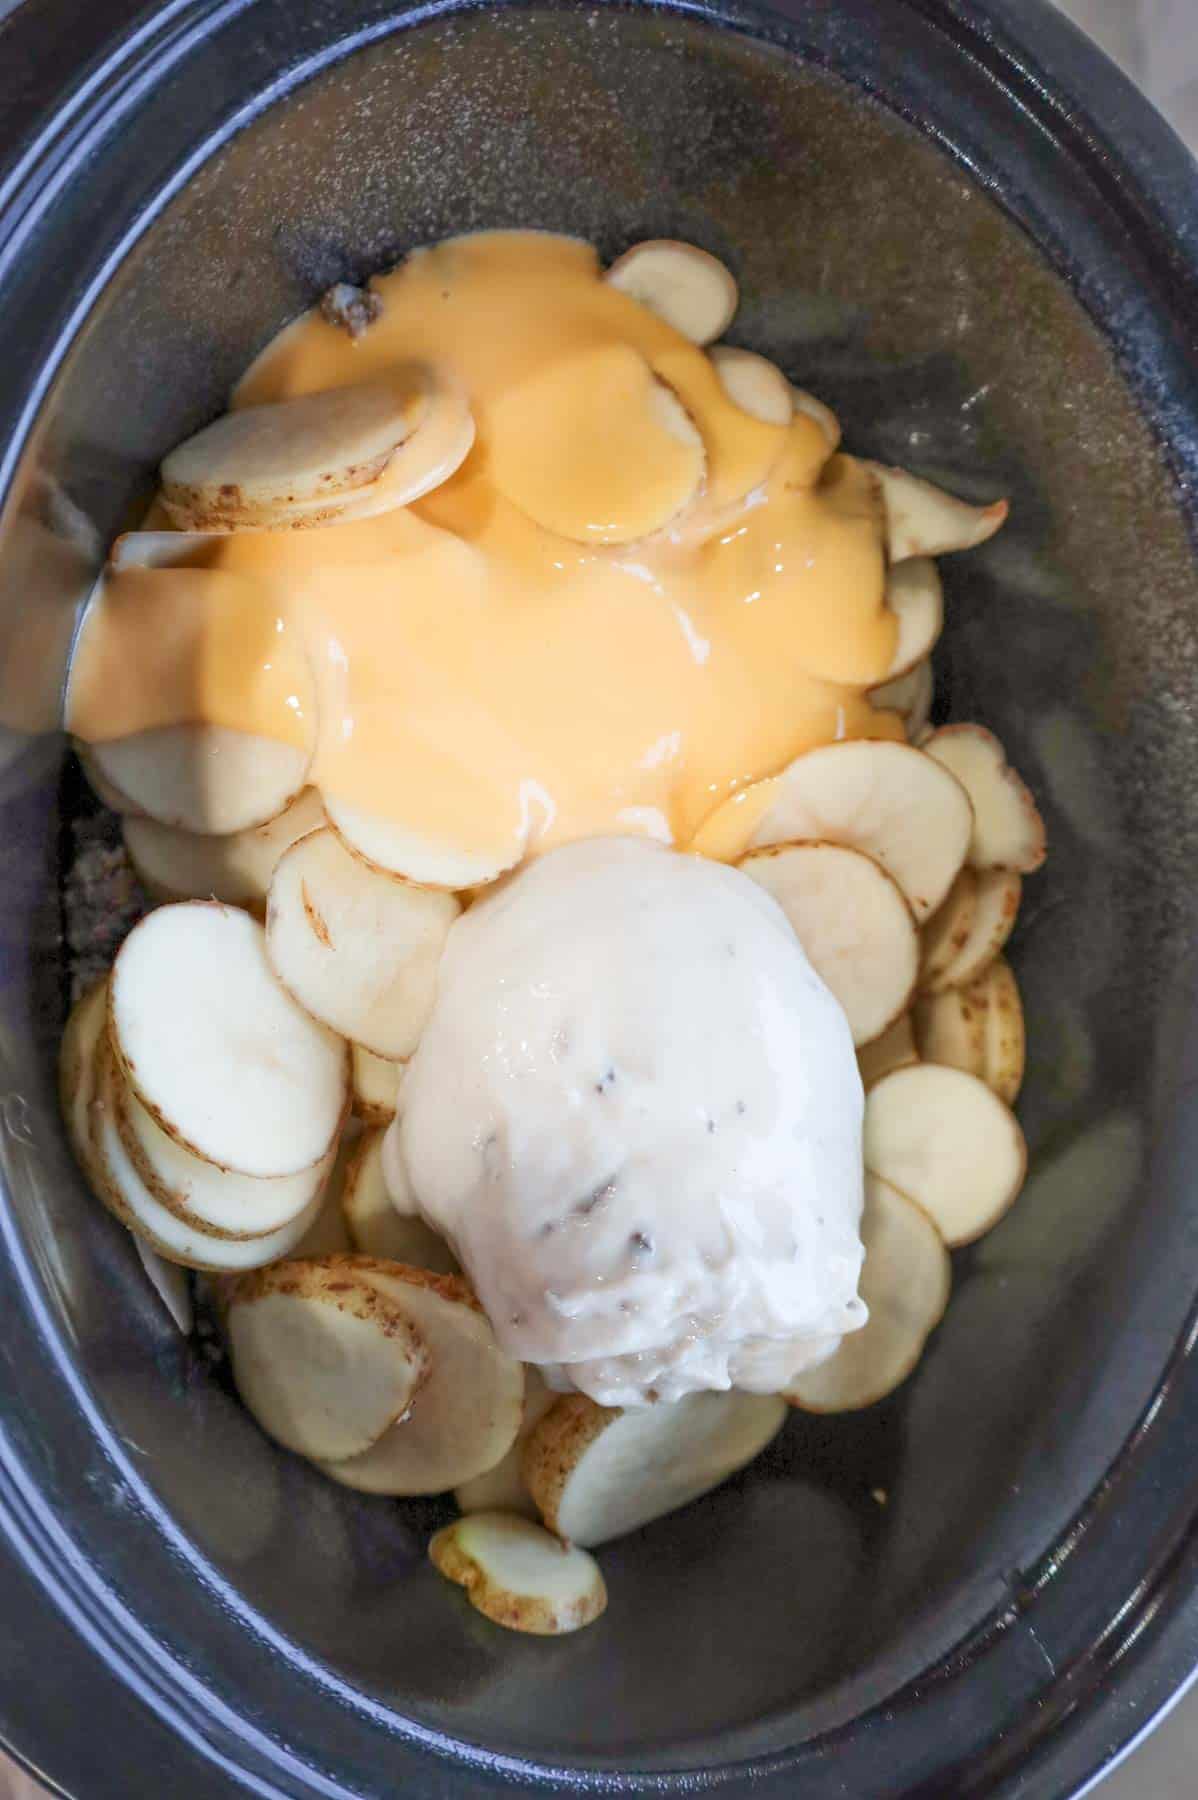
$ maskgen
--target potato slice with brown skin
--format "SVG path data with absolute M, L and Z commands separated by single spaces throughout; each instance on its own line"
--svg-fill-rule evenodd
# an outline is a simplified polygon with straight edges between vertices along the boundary
M 453 1493 L 462 1514 L 496 1510 L 534 1518 L 540 1517 L 523 1477 L 523 1451 L 529 1436 L 560 1396 L 546 1385 L 538 1370 L 533 1365 L 526 1365 L 523 1419 L 516 1441 L 501 1461 L 492 1469 L 458 1486 Z
M 280 1230 L 250 1239 L 222 1239 L 200 1231 L 160 1205 L 141 1180 L 122 1143 L 116 1122 L 121 1085 L 120 1070 L 108 1036 L 102 1033 L 97 1049 L 96 1095 L 90 1111 L 95 1195 L 123 1225 L 168 1261 L 214 1274 L 237 1272 L 266 1265 L 290 1253 L 314 1221 L 320 1206 L 319 1194 L 306 1211 Z
M 995 870 L 978 873 L 975 907 L 968 936 L 952 960 L 933 978 L 925 978 L 926 991 L 935 992 L 968 985 L 979 977 L 1002 950 L 1013 930 L 1018 916 L 1022 893 L 1022 878 L 1012 871 Z
M 262 912 L 275 866 L 291 844 L 327 823 L 319 794 L 309 787 L 269 823 L 227 835 L 197 834 L 161 824 L 146 817 L 126 818 L 123 827 L 124 842 L 141 883 L 155 900 L 212 899 Z
M 646 307 L 695 344 L 706 345 L 721 337 L 735 315 L 739 299 L 736 281 L 722 262 L 701 249 L 676 240 L 648 240 L 632 247 L 613 262 L 606 274 L 606 281 Z
M 927 922 L 922 933 L 922 952 L 920 972 L 920 986 L 932 989 L 960 953 L 969 938 L 977 908 L 978 880 L 976 873 L 967 865 L 961 871 L 941 906 Z
M 439 1494 L 495 1466 L 513 1445 L 523 1416 L 524 1367 L 501 1351 L 472 1290 L 464 1280 L 364 1256 L 335 1259 L 348 1269 L 365 1272 L 373 1284 L 405 1314 L 428 1345 L 431 1371 L 408 1413 L 363 1454 L 345 1461 L 320 1463 L 325 1472 L 341 1484 L 363 1492 L 396 1495 Z
M 523 841 L 500 852 L 482 850 L 475 852 L 422 836 L 399 824 L 359 809 L 327 791 L 323 796 L 329 822 L 349 851 L 377 871 L 391 874 L 424 887 L 452 892 L 489 885 L 517 864 L 525 853 Z
M 350 1151 L 341 1196 L 342 1211 L 353 1247 L 363 1253 L 439 1273 L 459 1273 L 459 1265 L 446 1243 L 419 1215 L 405 1177 L 400 1208 L 393 1201 L 385 1178 L 383 1149 L 387 1128 L 379 1127 L 365 1130 Z
M 817 748 L 798 758 L 775 782 L 772 801 L 753 834 L 750 849 L 800 841 L 820 841 L 849 846 L 873 858 L 897 883 L 919 923 L 927 919 L 943 900 L 963 864 L 972 828 L 972 811 L 965 790 L 938 763 L 906 745 L 879 741 L 851 741 Z
M 104 773 L 92 753 L 92 747 L 81 740 L 73 740 L 73 746 L 84 774 L 91 788 L 102 804 L 123 817 L 142 817 L 146 816 L 138 805 Z
M 404 1311 L 376 1289 L 364 1275 L 335 1258 L 303 1261 L 291 1259 L 233 1281 L 226 1292 L 225 1326 L 236 1384 L 246 1406 L 267 1433 L 286 1448 L 315 1460 L 341 1460 L 365 1452 L 406 1412 L 429 1373 L 430 1357 L 425 1341 Z
M 1026 1172 L 1026 1144 L 1016 1118 L 984 1082 L 960 1070 L 925 1062 L 893 1073 L 872 1088 L 865 1103 L 864 1156 L 867 1170 L 900 1189 L 926 1211 L 951 1249 L 977 1240 L 997 1223 L 1019 1194 Z
M 790 384 L 776 365 L 756 353 L 735 347 L 716 345 L 709 353 L 727 395 L 742 410 L 766 424 L 785 426 L 790 423 L 795 408 Z
M 984 1048 L 982 1074 L 987 1083 L 1007 1105 L 1013 1106 L 1022 1086 L 1026 1057 L 1026 1034 L 1022 1002 L 1014 973 L 1005 959 L 999 957 L 992 962 L 982 976 L 965 991 L 970 1003 L 982 1012 L 984 1020 Z
M 110 1030 L 126 1076 L 143 1106 L 170 1137 L 215 1167 L 264 1178 L 295 1175 L 321 1161 L 334 1149 L 348 1105 L 348 1052 L 345 1044 L 306 1014 L 276 981 L 267 958 L 263 928 L 244 911 L 194 900 L 157 909 L 133 928 L 116 959 L 110 985 Z
M 801 1410 L 821 1414 L 861 1410 L 888 1396 L 910 1376 L 920 1359 L 928 1337 L 944 1316 L 951 1290 L 951 1263 L 939 1231 L 918 1205 L 877 1176 L 866 1177 L 861 1236 L 866 1251 L 859 1291 L 870 1312 L 865 1328 L 846 1337 L 832 1358 L 800 1375 L 784 1397 Z
M 921 1060 L 963 1070 L 969 1074 L 985 1079 L 986 1007 L 972 997 L 973 990 L 950 989 L 942 993 L 921 996 L 912 1011 L 915 1038 Z
M 306 783 L 311 751 L 220 726 L 190 724 L 157 728 L 88 746 L 87 772 L 102 799 L 119 811 L 140 813 L 165 825 L 199 834 L 225 835 L 258 827 L 275 818 L 296 799 Z
M 913 744 L 927 731 L 930 712 L 934 697 L 934 678 L 930 658 L 917 664 L 904 675 L 871 689 L 869 693 L 870 704 L 876 709 L 898 713 L 903 722 L 908 741 Z
M 530 1435 L 524 1451 L 523 1470 L 529 1490 L 549 1528 L 572 1543 L 593 1546 L 624 1535 L 706 1493 L 752 1460 L 779 1431 L 787 1412 L 780 1397 L 732 1392 L 697 1392 L 673 1403 L 630 1409 L 604 1408 L 582 1394 L 562 1396 Z
M 314 1259 L 336 1254 L 352 1253 L 358 1248 L 350 1235 L 342 1207 L 342 1193 L 347 1166 L 357 1140 L 352 1120 L 347 1126 L 338 1146 L 333 1165 L 321 1195 L 319 1209 L 312 1223 L 291 1254 L 296 1259 Z
M 968 859 L 977 870 L 1005 869 L 1028 874 L 1041 866 L 1047 853 L 1045 826 L 1028 788 L 1008 762 L 1000 741 L 990 732 L 979 725 L 965 724 L 943 727 L 930 737 L 925 750 L 954 774 L 969 794 L 974 810 L 974 829 Z
M 163 505 L 176 523 L 185 528 L 210 531 L 264 523 L 282 523 L 296 509 L 321 503 L 334 511 L 338 503 L 364 492 L 382 475 L 393 455 L 419 428 L 429 409 L 433 382 L 429 372 L 415 364 L 370 381 L 226 413 L 165 457 L 161 471 Z
M 79 1166 L 92 1187 L 96 1186 L 98 1178 L 92 1139 L 91 1111 L 96 1095 L 98 1049 L 107 1028 L 107 977 L 94 984 L 77 1002 L 68 1017 L 59 1049 L 59 1100 L 69 1142 Z
M 860 1075 L 866 1091 L 895 1069 L 912 1065 L 919 1060 L 910 1013 L 905 1013 L 877 1039 L 859 1049 L 857 1058 Z
M 892 564 L 914 557 L 932 557 L 976 547 L 987 541 L 1004 525 L 1009 513 L 1009 505 L 1004 499 L 985 507 L 976 507 L 903 470 L 876 463 L 868 463 L 881 483 L 886 509 L 889 553 Z
M 811 964 L 844 1010 L 856 1046 L 868 1043 L 880 1036 L 909 1006 L 919 967 L 919 940 L 912 913 L 898 885 L 880 865 L 856 850 L 829 844 L 797 844 L 753 852 L 740 863 L 740 870 L 777 899 Z
M 352 1105 L 355 1116 L 368 1126 L 386 1126 L 394 1118 L 406 1062 L 379 1057 L 358 1044 L 352 1047 Z
M 606 1609 L 606 1589 L 599 1566 L 586 1551 L 566 1544 L 537 1524 L 501 1511 L 479 1511 L 436 1532 L 429 1544 L 429 1558 L 442 1575 L 466 1589 L 472 1607 L 494 1622 L 509 1629 L 539 1635 L 561 1635 L 592 1623 Z
M 943 589 L 936 563 L 929 558 L 913 558 L 891 567 L 887 575 L 886 603 L 898 619 L 898 633 L 886 683 L 893 683 L 927 660 L 940 638 L 944 623 Z
M 450 926 L 461 910 L 453 895 L 422 888 L 374 870 L 348 852 L 334 830 L 324 829 L 307 834 L 280 858 L 269 889 L 266 922 L 266 951 L 277 978 L 306 1011 L 340 1034 L 380 1056 L 402 1059 L 413 1052 L 432 1008 L 439 962 Z

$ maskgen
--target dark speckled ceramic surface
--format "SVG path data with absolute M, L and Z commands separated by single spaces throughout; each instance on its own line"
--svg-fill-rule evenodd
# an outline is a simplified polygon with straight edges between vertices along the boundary
M 1026 1195 L 991 1239 L 957 1259 L 952 1309 L 916 1379 L 891 1402 L 853 1419 L 796 1419 L 757 1467 L 712 1497 L 602 1553 L 612 1605 L 595 1629 L 552 1644 L 508 1636 L 479 1619 L 426 1565 L 422 1548 L 441 1507 L 362 1501 L 329 1486 L 261 1439 L 226 1391 L 156 1317 L 118 1233 L 78 1189 L 54 1125 L 50 1090 L 61 968 L 47 952 L 34 987 L 10 979 L 8 1033 L 33 1122 L 29 1163 L 9 1170 L 14 1216 L 36 1246 L 93 1397 L 183 1538 L 168 1558 L 114 1532 L 109 1578 L 147 1616 L 137 1559 L 150 1557 L 157 1630 L 192 1650 L 194 1674 L 269 1737 L 284 1717 L 288 1753 L 343 1786 L 282 1785 L 271 1792 L 482 1794 L 500 1776 L 425 1759 L 396 1786 L 379 1771 L 405 1730 L 443 1734 L 494 1755 L 636 1775 L 730 1765 L 807 1746 L 787 1793 L 831 1794 L 826 1735 L 927 1703 L 1002 1639 L 992 1738 L 1032 1707 L 1057 1666 L 1053 1621 L 1012 1629 L 1044 1587 L 1049 1558 L 1151 1402 L 1198 1290 L 1198 1209 L 1183 1170 L 1198 1125 L 1174 1108 L 1178 1087 L 1198 1080 L 1189 1028 L 1191 879 L 1198 848 L 1198 585 L 1176 478 L 1101 329 L 1000 200 L 894 113 L 774 43 L 649 10 L 562 9 L 436 21 L 360 51 L 263 116 L 201 170 L 126 258 L 95 306 L 46 411 L 41 466 L 106 536 L 124 519 L 162 451 L 215 409 L 263 339 L 332 280 L 385 267 L 410 246 L 453 231 L 505 223 L 576 231 L 612 253 L 642 235 L 678 234 L 725 256 L 743 285 L 734 338 L 766 352 L 838 409 L 851 447 L 899 461 L 976 498 L 1012 495 L 1013 525 L 987 550 L 945 564 L 950 625 L 938 658 L 938 710 L 994 727 L 1043 801 L 1053 855 L 1029 889 L 1012 955 L 1027 999 L 1031 1063 L 1022 1111 L 1034 1158 Z M 958 1709 L 978 1722 L 969 1759 L 950 1776 L 937 1742 L 878 1761 L 869 1797 L 987 1793 L 985 1674 Z M 248 1628 L 200 1624 L 201 1578 L 178 1560 L 197 1554 Z M 826 61 L 855 55 L 815 5 L 794 9 Z M 1028 128 L 1025 180 L 1033 195 L 1052 187 L 1052 148 Z M 243 80 L 260 84 L 283 26 L 267 10 Z M 1089 307 L 1119 298 L 1089 265 L 1074 273 Z M 52 935 L 51 888 L 29 903 Z M 115 1475 L 105 1508 L 134 1505 Z

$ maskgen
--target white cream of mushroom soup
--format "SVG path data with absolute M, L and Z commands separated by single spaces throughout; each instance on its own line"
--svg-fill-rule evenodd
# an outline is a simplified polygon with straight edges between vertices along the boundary
M 552 1386 L 579 1388 L 604 1405 L 640 1404 L 728 1386 L 775 1393 L 865 1321 L 859 1298 L 862 1090 L 844 1012 L 812 969 L 777 902 L 737 871 L 631 838 L 588 841 L 550 853 L 471 908 L 449 931 L 435 1007 L 404 1079 L 398 1132 L 407 1173 L 424 1217 L 453 1244 L 508 1352 L 541 1367 Z

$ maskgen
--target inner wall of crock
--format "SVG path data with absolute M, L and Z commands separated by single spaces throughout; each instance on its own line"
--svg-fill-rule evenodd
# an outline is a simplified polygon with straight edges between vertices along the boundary
M 1023 1115 L 1035 1162 L 1019 1207 L 981 1248 L 958 1258 L 952 1308 L 915 1382 L 890 1402 L 854 1419 L 796 1419 L 759 1465 L 712 1497 L 603 1552 L 611 1609 L 596 1628 L 557 1643 L 521 1639 L 484 1623 L 426 1566 L 422 1546 L 441 1506 L 360 1500 L 325 1483 L 259 1437 L 225 1387 L 156 1315 L 125 1243 L 81 1189 L 56 1138 L 38 1168 L 15 1168 L 16 1196 L 98 1397 L 183 1528 L 252 1606 L 342 1678 L 405 1715 L 498 1749 L 625 1759 L 800 1707 L 790 1740 L 859 1709 L 945 1652 L 1053 1539 L 1115 1455 L 1154 1385 L 1188 1298 L 1167 1257 L 1189 1224 L 1180 1176 L 1144 1184 L 1157 1070 L 1165 1066 L 1195 832 L 1195 578 L 1175 491 L 1111 356 L 1064 284 L 998 208 L 916 133 L 845 88 L 760 45 L 671 17 L 531 13 L 424 25 L 357 55 L 266 114 L 201 174 L 147 235 L 97 308 L 55 392 L 43 439 L 42 470 L 108 534 L 127 520 L 161 452 L 222 405 L 231 383 L 266 337 L 326 285 L 388 266 L 410 246 L 473 227 L 534 225 L 589 236 L 607 254 L 642 236 L 673 235 L 706 245 L 736 269 L 745 298 L 733 332 L 837 408 L 851 447 L 910 466 L 973 497 L 1013 496 L 1013 526 L 985 551 L 945 565 L 950 625 L 938 659 L 938 710 L 993 726 L 1042 799 L 1052 835 L 1049 868 L 1031 883 L 1012 957 L 1024 988 L 1031 1051 Z M 13 1060 L 38 1044 L 29 1101 L 48 1115 L 63 990 L 53 887 L 39 888 L 44 846 L 62 858 L 71 833 L 49 839 L 46 783 L 22 799 L 22 855 L 43 946 L 35 985 L 7 1021 Z M 1129 1354 L 1118 1321 L 1152 1287 L 1161 1335 Z

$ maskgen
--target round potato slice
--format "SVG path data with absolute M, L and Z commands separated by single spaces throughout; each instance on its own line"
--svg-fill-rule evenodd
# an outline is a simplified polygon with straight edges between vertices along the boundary
M 896 1069 L 912 1065 L 919 1060 L 910 1012 L 906 1013 L 873 1042 L 860 1047 L 857 1056 L 859 1070 L 865 1091 Z
M 398 1206 L 393 1200 L 384 1176 L 384 1142 L 387 1135 L 385 1127 L 365 1130 L 349 1154 L 341 1198 L 344 1219 L 355 1249 L 369 1255 L 439 1273 L 459 1273 L 459 1266 L 447 1244 L 418 1214 L 405 1176 Z
M 857 1047 L 876 1039 L 908 1009 L 918 973 L 920 944 L 911 909 L 893 878 L 868 856 L 842 846 L 812 843 L 778 847 L 751 853 L 740 865 L 741 871 L 771 893 L 782 908 L 810 962 L 844 1010 Z
M 352 1105 L 355 1116 L 368 1126 L 386 1126 L 395 1116 L 405 1063 L 377 1056 L 356 1043 L 352 1048 Z
M 1026 1057 L 1026 1035 L 1022 1002 L 1014 974 L 1006 960 L 999 956 L 989 966 L 983 975 L 966 990 L 967 997 L 984 1015 L 983 1066 L 981 1072 L 987 1083 L 1007 1105 L 1013 1106 L 1022 1087 Z
M 319 1209 L 310 1226 L 292 1252 L 294 1258 L 310 1259 L 353 1252 L 357 1247 L 351 1238 L 342 1208 L 342 1196 L 345 1174 L 356 1140 L 351 1120 L 339 1143 L 334 1161 L 321 1195 Z
M 236 1280 L 227 1292 L 225 1321 L 234 1377 L 244 1403 L 262 1428 L 284 1447 L 315 1460 L 342 1460 L 368 1450 L 407 1410 L 430 1371 L 429 1349 L 408 1316 L 358 1272 L 334 1258 L 315 1261 L 289 1260 Z
M 142 885 L 158 900 L 208 899 L 263 910 L 272 875 L 281 856 L 295 841 L 327 823 L 319 794 L 309 787 L 269 823 L 225 836 L 203 835 L 167 826 L 145 817 L 126 818 L 123 827 L 124 842 Z
M 935 562 L 924 556 L 893 565 L 887 575 L 886 602 L 898 621 L 896 644 L 886 679 L 889 684 L 909 673 L 929 657 L 941 635 L 944 623 L 943 587 Z
M 921 1060 L 962 1070 L 981 1079 L 985 1076 L 986 1005 L 972 998 L 972 990 L 952 989 L 939 993 L 920 996 L 913 1010 L 914 1034 Z
M 110 987 L 110 1021 L 115 1047 L 136 1097 L 168 1135 L 217 1168 L 265 1178 L 295 1175 L 322 1161 L 334 1146 L 348 1105 L 348 1046 L 304 1012 L 274 978 L 266 955 L 264 928 L 244 912 L 212 903 L 193 901 L 159 908 L 134 927 L 116 959 Z
M 1022 1187 L 1027 1164 L 1026 1144 L 1016 1118 L 983 1081 L 958 1069 L 924 1063 L 892 1073 L 870 1090 L 865 1104 L 864 1151 L 866 1169 L 899 1189 L 927 1212 L 950 1249 L 972 1242 L 990 1230 L 1010 1207 Z
M 143 1183 L 125 1149 L 117 1125 L 117 1111 L 121 1089 L 121 1074 L 108 1037 L 102 1034 L 97 1051 L 96 1097 L 92 1109 L 92 1145 L 97 1178 L 92 1191 L 123 1225 L 169 1262 L 216 1274 L 237 1272 L 266 1265 L 290 1253 L 314 1221 L 322 1203 L 319 1194 L 304 1213 L 278 1231 L 250 1239 L 223 1239 L 200 1231 L 160 1205 Z
M 349 1268 L 366 1272 L 371 1282 L 405 1314 L 427 1344 L 431 1362 L 429 1375 L 406 1417 L 389 1429 L 370 1450 L 352 1459 L 319 1465 L 335 1480 L 358 1491 L 394 1495 L 434 1494 L 447 1490 L 495 1466 L 514 1443 L 522 1418 L 524 1377 L 522 1365 L 503 1353 L 469 1286 L 461 1279 L 367 1257 L 338 1259 Z
M 180 531 L 145 530 L 121 533 L 114 542 L 109 558 L 109 567 L 116 572 L 130 568 L 153 568 L 176 567 L 195 558 L 219 542 L 223 534 Z
M 934 697 L 934 678 L 930 659 L 926 659 L 895 680 L 889 681 L 870 690 L 869 698 L 874 709 L 897 712 L 902 720 L 909 742 L 915 743 L 926 730 Z
M 172 518 L 185 529 L 226 530 L 245 524 L 282 521 L 296 508 L 319 503 L 334 508 L 339 500 L 361 493 L 381 476 L 395 452 L 418 429 L 428 409 L 431 387 L 428 372 L 415 364 L 378 379 L 227 413 L 171 452 L 161 465 L 162 501 Z
M 611 265 L 604 279 L 639 302 L 695 344 L 706 345 L 723 335 L 735 314 L 739 299 L 736 281 L 722 262 L 701 249 L 676 240 L 648 240 L 630 248 Z
M 106 977 L 96 983 L 76 1002 L 67 1020 L 59 1050 L 59 1100 L 69 1142 L 80 1168 L 92 1187 L 96 1185 L 97 1175 L 92 1136 L 92 1109 L 95 1098 L 99 1048 L 107 1026 L 108 982 Z
M 432 1009 L 438 968 L 449 928 L 461 910 L 456 898 L 373 870 L 349 852 L 332 829 L 312 831 L 284 853 L 275 870 L 267 900 L 266 951 L 278 979 L 308 1012 L 342 1035 L 383 1057 L 404 1058 L 414 1050 Z
M 326 1185 L 334 1160 L 334 1151 L 298 1174 L 265 1180 L 218 1168 L 188 1150 L 160 1126 L 126 1083 L 117 1100 L 117 1127 L 125 1148 L 146 1187 L 166 1209 L 198 1229 L 220 1238 L 251 1238 L 282 1229 L 309 1207 Z
M 963 787 L 932 759 L 910 747 L 890 742 L 859 740 L 823 746 L 798 758 L 775 782 L 773 800 L 752 836 L 751 849 L 805 840 L 845 845 L 870 857 L 893 877 L 918 921 L 926 920 L 940 905 L 963 865 L 972 827 L 971 806 Z
M 1041 866 L 1047 853 L 1044 823 L 1027 786 L 1009 764 L 1003 746 L 993 734 L 979 725 L 965 724 L 946 727 L 931 734 L 925 750 L 955 775 L 969 793 L 974 812 L 974 828 L 968 856 L 972 866 L 980 870 L 1003 869 L 1028 874 Z
M 863 1410 L 889 1395 L 908 1378 L 918 1363 L 927 1340 L 944 1315 L 951 1290 L 951 1263 L 939 1231 L 921 1208 L 883 1180 L 873 1175 L 866 1178 L 861 1233 L 866 1255 L 859 1290 L 870 1314 L 864 1328 L 843 1338 L 832 1358 L 801 1374 L 784 1396 L 797 1408 L 818 1414 Z
M 1009 504 L 1003 499 L 983 508 L 972 506 L 904 470 L 875 463 L 868 464 L 881 484 L 886 510 L 889 553 L 892 564 L 914 557 L 930 557 L 977 547 L 996 534 L 1008 518 Z
M 791 394 L 794 411 L 812 419 L 821 427 L 828 441 L 830 452 L 834 454 L 842 442 L 843 434 L 839 419 L 831 408 L 808 391 L 792 385 Z
M 518 863 L 524 855 L 523 838 L 499 850 L 472 851 L 424 837 L 395 822 L 356 808 L 328 791 L 323 797 L 329 822 L 350 851 L 381 872 L 392 874 L 424 887 L 453 891 L 489 885 Z
M 81 740 L 74 740 L 73 745 L 82 769 L 91 788 L 102 804 L 124 817 L 145 815 L 131 798 L 104 774 L 92 753 L 92 747 Z
M 485 1511 L 500 1511 L 534 1518 L 540 1518 L 523 1476 L 523 1451 L 529 1436 L 560 1396 L 546 1385 L 535 1365 L 525 1365 L 525 1395 L 522 1421 L 518 1435 L 511 1448 L 495 1467 L 457 1486 L 454 1491 L 455 1501 L 463 1514 Z
M 980 976 L 1005 946 L 1015 926 L 1022 897 L 1022 879 L 1016 872 L 1002 870 L 980 872 L 977 877 L 975 906 L 968 935 L 958 951 L 937 976 L 924 978 L 924 986 L 930 993 L 970 984 Z
M 89 746 L 89 779 L 101 778 L 105 791 L 99 795 L 117 810 L 139 812 L 163 825 L 202 835 L 226 835 L 252 829 L 273 820 L 297 798 L 307 779 L 311 751 L 220 726 L 182 725 L 157 728 Z M 122 795 L 127 804 L 116 804 Z
M 970 936 L 977 907 L 978 878 L 967 864 L 960 872 L 944 901 L 923 928 L 920 985 L 933 988 L 964 947 Z
M 525 1447 L 523 1469 L 528 1488 L 548 1528 L 572 1543 L 591 1547 L 626 1534 L 708 1492 L 752 1460 L 776 1434 L 786 1417 L 786 1404 L 780 1397 L 709 1391 L 691 1394 L 676 1402 L 633 1409 L 605 1409 L 585 1395 L 561 1396 L 533 1431 Z
M 606 1588 L 598 1565 L 586 1551 L 565 1544 L 536 1523 L 499 1511 L 479 1511 L 439 1530 L 429 1543 L 429 1558 L 442 1575 L 466 1589 L 471 1605 L 486 1617 L 509 1629 L 537 1635 L 558 1635 L 579 1629 L 597 1619 L 607 1606 Z
M 795 405 L 790 384 L 780 370 L 766 358 L 744 349 L 716 345 L 709 353 L 727 395 L 742 410 L 765 423 L 780 426 L 788 426 L 793 416 Z

